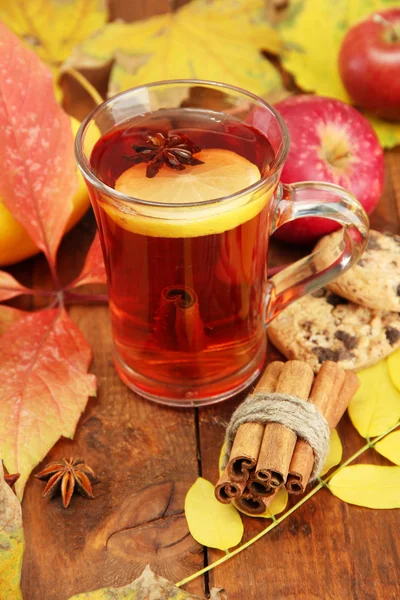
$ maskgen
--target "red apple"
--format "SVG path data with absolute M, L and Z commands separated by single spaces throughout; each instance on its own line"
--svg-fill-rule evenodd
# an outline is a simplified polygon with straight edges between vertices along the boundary
M 282 183 L 289 183 L 314 180 L 335 183 L 345 188 L 354 194 L 369 214 L 374 209 L 381 196 L 384 180 L 384 163 L 383 152 L 376 135 L 367 119 L 353 107 L 338 100 L 312 95 L 302 95 L 289 98 L 275 105 L 288 127 L 291 142 L 288 157 L 283 168 L 281 179 Z M 338 228 L 331 220 L 320 218 L 303 218 L 283 226 L 276 232 L 276 237 L 292 243 L 309 243 Z M 262 128 L 255 118 L 254 125 Z
M 381 117 L 394 120 L 400 120 L 400 8 L 394 8 L 374 14 L 348 31 L 342 44 L 339 56 L 339 70 L 344 86 L 354 102 L 359 106 Z

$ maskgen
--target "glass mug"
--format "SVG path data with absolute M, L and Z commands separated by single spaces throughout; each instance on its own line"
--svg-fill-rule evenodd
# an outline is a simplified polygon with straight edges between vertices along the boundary
M 107 273 L 114 345 L 114 361 L 120 377 L 134 391 L 151 400 L 177 406 L 198 406 L 226 399 L 250 385 L 261 371 L 266 357 L 266 325 L 292 301 L 325 285 L 358 260 L 365 246 L 368 230 L 368 218 L 358 201 L 347 191 L 334 184 L 311 182 L 282 185 L 278 180 L 289 149 L 288 131 L 278 111 L 251 93 L 225 84 L 195 80 L 177 80 L 154 83 L 120 93 L 96 108 L 82 124 L 76 138 L 76 153 L 78 165 L 86 181 L 98 225 Z M 146 132 L 183 133 L 201 148 L 217 148 L 239 154 L 258 167 L 260 174 L 254 183 L 227 195 L 213 198 L 185 197 L 178 194 L 179 178 L 186 177 L 188 171 L 172 172 L 177 196 L 158 186 L 156 200 L 152 200 L 150 185 L 163 186 L 161 179 L 136 179 L 141 191 L 137 197 L 117 191 L 114 186 L 121 174 L 131 167 L 132 146 L 139 147 Z M 267 280 L 268 237 L 284 223 L 309 216 L 327 217 L 343 225 L 343 239 L 336 248 L 304 258 Z M 148 190 L 150 198 L 143 200 L 143 190 Z

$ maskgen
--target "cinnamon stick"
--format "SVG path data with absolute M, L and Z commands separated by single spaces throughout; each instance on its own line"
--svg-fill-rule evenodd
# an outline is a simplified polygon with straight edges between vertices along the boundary
M 215 487 L 215 496 L 219 502 L 227 504 L 231 503 L 234 499 L 239 498 L 243 493 L 246 487 L 246 481 L 238 482 L 234 482 L 230 480 L 227 469 L 226 467 Z
M 166 287 L 161 294 L 160 305 L 157 317 L 157 321 L 156 334 L 164 346 L 168 348 L 189 351 L 199 351 L 204 347 L 206 342 L 203 322 L 200 315 L 199 303 L 196 293 L 190 287 L 177 285 Z
M 268 481 L 260 481 L 253 475 L 248 479 L 247 485 L 249 492 L 258 497 L 260 496 L 265 498 L 270 496 L 270 495 L 275 493 L 277 488 L 270 485 Z
M 285 426 L 278 423 L 267 423 L 265 429 L 256 468 L 255 479 L 264 484 L 274 487 L 278 487 L 286 481 L 290 463 L 297 440 L 296 434 Z M 313 380 L 313 372 L 310 366 L 302 361 L 292 360 L 284 363 L 275 391 L 278 393 L 296 396 L 302 399 L 308 398 Z
M 263 514 L 267 509 L 270 505 L 277 492 L 276 488 L 273 493 L 269 497 L 265 498 L 265 497 L 256 496 L 247 490 L 245 492 L 240 498 L 234 500 L 234 504 L 240 509 L 250 514 L 255 515 Z
M 264 425 L 259 423 L 245 423 L 239 427 L 235 437 L 227 467 L 227 473 L 228 477 L 231 482 L 244 482 L 248 480 L 250 471 L 254 468 L 257 462 L 264 432 Z M 270 393 L 274 392 L 284 365 L 284 362 L 276 361 L 268 365 L 256 388 L 257 393 L 262 391 L 266 393 Z
M 310 399 L 325 417 L 331 431 L 338 423 L 359 386 L 359 380 L 354 373 L 346 371 L 335 363 L 327 360 L 322 366 L 316 378 L 310 395 Z M 300 494 L 304 492 L 307 485 L 314 466 L 314 453 L 308 443 L 302 440 L 298 440 L 293 455 L 286 484 L 287 490 L 293 494 Z

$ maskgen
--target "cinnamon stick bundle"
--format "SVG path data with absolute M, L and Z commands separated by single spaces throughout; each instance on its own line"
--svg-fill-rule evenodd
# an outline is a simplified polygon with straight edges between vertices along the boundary
M 305 488 L 313 471 L 315 459 L 314 451 L 308 443 L 296 437 L 304 434 L 313 446 L 322 449 L 317 453 L 318 469 L 323 456 L 323 448 L 327 440 L 328 431 L 325 424 L 317 418 L 313 436 L 307 437 L 303 425 L 317 417 L 314 408 L 310 410 L 295 398 L 311 402 L 324 417 L 331 431 L 337 425 L 359 385 L 358 378 L 354 373 L 345 371 L 334 362 L 328 361 L 324 363 L 315 379 L 311 368 L 306 362 L 293 360 L 283 363 L 278 361 L 269 364 L 255 391 L 261 404 L 247 403 L 234 419 L 241 419 L 247 414 L 259 419 L 272 418 L 266 424 L 247 422 L 239 427 L 234 440 L 228 463 L 215 489 L 216 498 L 223 503 L 233 502 L 236 506 L 251 514 L 262 514 L 270 504 L 280 486 L 285 485 L 289 493 L 301 493 Z M 268 405 L 268 417 L 261 412 L 266 400 L 262 394 L 273 394 L 268 399 L 272 404 Z M 288 428 L 274 420 L 287 422 Z M 317 445 L 321 439 L 322 447 Z M 296 406 L 298 411 L 295 419 Z
M 334 362 L 326 361 L 322 366 L 315 380 L 310 396 L 310 401 L 316 406 L 327 421 L 330 431 L 334 429 L 340 420 L 359 386 L 359 380 L 353 372 L 346 371 Z M 314 466 L 314 453 L 308 443 L 302 440 L 298 440 L 291 461 L 286 486 L 289 493 L 296 494 L 303 493 L 307 485 Z
M 237 431 L 227 467 L 227 474 L 231 482 L 240 482 L 247 481 L 249 477 L 249 472 L 256 466 L 259 454 L 264 431 L 264 425 L 260 423 L 245 423 L 239 427 Z M 268 365 L 257 386 L 256 391 L 268 393 L 274 392 L 284 365 L 284 363 L 279 361 L 274 361 Z M 222 479 L 216 484 L 219 485 Z
M 253 493 L 257 493 L 257 483 L 269 487 L 278 487 L 286 481 L 290 463 L 297 440 L 296 434 L 285 426 L 278 423 L 267 423 L 265 429 L 255 473 L 255 482 L 249 487 Z M 308 399 L 313 380 L 313 372 L 310 366 L 302 361 L 292 360 L 285 363 L 281 371 L 275 391 L 282 394 L 297 396 L 302 399 Z

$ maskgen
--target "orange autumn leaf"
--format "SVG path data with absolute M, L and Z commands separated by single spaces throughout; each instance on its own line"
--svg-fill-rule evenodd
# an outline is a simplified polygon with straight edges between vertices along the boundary
M 0 337 L 8 328 L 8 327 L 28 314 L 30 314 L 26 312 L 9 306 L 4 305 L 0 305 Z
M 52 75 L 48 67 L 43 64 L 35 53 L 28 48 L 0 21 L 0 134 L 2 142 L 0 146 L 0 194 L 5 205 L 12 214 L 24 227 L 34 242 L 45 254 L 51 265 L 54 266 L 57 249 L 67 222 L 73 210 L 72 198 L 78 186 L 78 182 L 73 151 L 73 138 L 69 118 L 56 101 L 53 89 Z
M 95 394 L 95 376 L 87 373 L 92 357 L 91 350 L 85 339 L 64 310 L 49 309 L 29 314 L 10 326 L 0 338 L 0 371 L 1 391 L 0 416 L 0 454 L 9 472 L 19 472 L 21 476 L 15 485 L 18 496 L 22 497 L 24 486 L 31 471 L 44 457 L 60 436 L 72 438 L 78 421 L 85 408 L 89 396 Z
M 30 291 L 26 287 L 21 285 L 13 276 L 6 272 L 0 270 L 0 301 L 4 301 L 12 298 Z
M 97 232 L 89 250 L 82 270 L 80 274 L 68 287 L 73 288 L 79 287 L 86 284 L 105 283 L 107 282 L 106 274 L 99 234 Z

